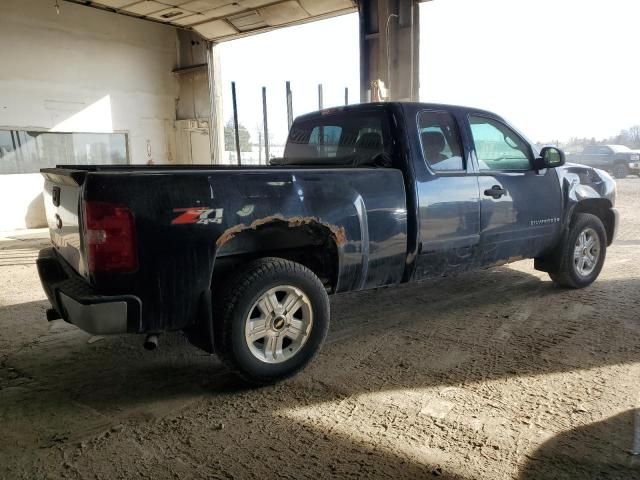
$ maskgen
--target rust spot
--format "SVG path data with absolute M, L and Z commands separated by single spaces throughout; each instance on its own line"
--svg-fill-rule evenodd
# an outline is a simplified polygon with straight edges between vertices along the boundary
M 289 227 L 297 227 L 305 225 L 314 224 L 321 225 L 328 228 L 331 232 L 337 245 L 340 246 L 346 243 L 346 232 L 344 227 L 340 227 L 333 225 L 323 223 L 318 217 L 308 217 L 299 216 L 295 217 L 291 217 L 287 220 Z
M 506 265 L 512 263 L 525 259 L 525 257 L 523 256 L 512 256 L 505 260 L 506 259 L 501 259 L 493 262 L 489 264 L 482 268 L 491 268 Z
M 231 240 L 238 234 L 244 231 L 251 230 L 255 230 L 264 225 L 275 222 L 286 222 L 288 227 L 293 228 L 314 224 L 320 225 L 329 229 L 337 245 L 340 246 L 346 243 L 346 235 L 345 228 L 323 223 L 318 217 L 310 216 L 298 216 L 286 218 L 283 215 L 277 214 L 254 220 L 250 225 L 240 224 L 234 226 L 224 231 L 222 235 L 216 240 L 216 246 L 219 248 Z

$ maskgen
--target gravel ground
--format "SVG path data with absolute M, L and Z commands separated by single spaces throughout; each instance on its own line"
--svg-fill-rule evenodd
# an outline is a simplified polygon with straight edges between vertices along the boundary
M 640 178 L 620 180 L 618 206 L 623 214 L 617 243 L 610 249 L 603 273 L 594 285 L 578 292 L 558 289 L 528 261 L 462 276 L 332 298 L 332 326 L 327 345 L 311 367 L 296 378 L 272 387 L 246 390 L 224 371 L 217 359 L 196 350 L 179 334 L 165 335 L 157 351 L 144 352 L 140 336 L 96 338 L 60 321 L 47 323 L 44 314 L 47 304 L 33 263 L 38 249 L 43 245 L 42 232 L 2 239 L 0 249 L 0 477 L 9 479 L 60 478 L 378 478 L 527 479 L 640 479 L 640 435 L 640 268 L 636 257 L 640 241 Z

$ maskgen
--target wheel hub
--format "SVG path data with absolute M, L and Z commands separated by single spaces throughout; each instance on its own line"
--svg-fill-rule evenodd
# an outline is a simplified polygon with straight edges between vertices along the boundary
M 272 324 L 272 328 L 277 331 L 280 331 L 285 327 L 286 323 L 286 318 L 282 315 L 278 315 L 273 319 Z
M 598 263 L 600 256 L 600 240 L 594 229 L 590 228 L 585 228 L 578 236 L 576 240 L 573 259 L 575 271 L 582 276 L 588 276 L 594 271 Z
M 247 347 L 254 357 L 265 363 L 281 363 L 295 356 L 302 348 L 310 336 L 313 323 L 313 312 L 310 299 L 303 291 L 296 287 L 289 285 L 282 285 L 270 289 L 260 295 L 251 308 L 245 321 L 245 338 Z

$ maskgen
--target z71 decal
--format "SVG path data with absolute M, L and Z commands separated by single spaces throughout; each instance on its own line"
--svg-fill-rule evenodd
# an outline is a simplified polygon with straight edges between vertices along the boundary
M 178 208 L 173 210 L 174 213 L 181 213 L 177 217 L 173 219 L 171 223 L 172 225 L 191 224 L 221 224 L 222 220 L 223 208 L 215 209 L 202 208 L 196 207 L 191 208 Z

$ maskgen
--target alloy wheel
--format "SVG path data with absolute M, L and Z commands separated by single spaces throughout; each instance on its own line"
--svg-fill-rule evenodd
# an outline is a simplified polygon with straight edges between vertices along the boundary
M 303 291 L 296 287 L 289 285 L 283 285 L 269 289 L 258 298 L 249 311 L 245 324 L 245 339 L 248 347 L 253 356 L 265 363 L 281 363 L 295 356 L 302 348 L 308 339 L 313 325 L 313 312 L 309 298 Z

